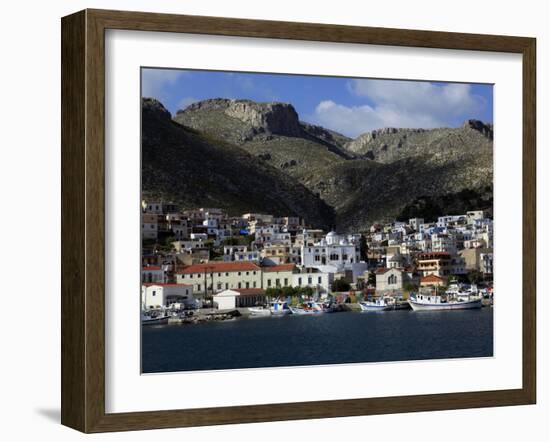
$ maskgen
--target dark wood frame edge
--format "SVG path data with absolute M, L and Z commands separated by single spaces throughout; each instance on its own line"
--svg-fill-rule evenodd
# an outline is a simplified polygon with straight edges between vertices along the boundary
M 536 70 L 536 42 L 534 38 L 333 25 L 99 10 L 85 10 L 62 18 L 62 303 L 62 397 L 61 418 L 62 424 L 87 433 L 98 432 L 320 418 L 513 405 L 534 404 L 536 400 Z M 105 414 L 104 250 L 104 111 L 104 34 L 106 29 L 119 29 L 272 38 L 466 50 L 479 50 L 518 53 L 523 57 L 523 384 L 521 389 L 343 400 L 111 414 Z

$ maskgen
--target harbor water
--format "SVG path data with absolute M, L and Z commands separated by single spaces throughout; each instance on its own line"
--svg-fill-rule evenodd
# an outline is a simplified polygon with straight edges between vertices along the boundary
M 488 357 L 493 356 L 493 308 L 484 308 L 479 310 L 414 312 L 406 311 L 325 313 L 317 315 L 301 316 L 290 315 L 278 317 L 239 318 L 227 321 L 215 321 L 190 325 L 163 325 L 142 327 L 142 373 L 151 373 L 185 371 L 334 364 L 349 363 L 403 361 L 433 359 Z

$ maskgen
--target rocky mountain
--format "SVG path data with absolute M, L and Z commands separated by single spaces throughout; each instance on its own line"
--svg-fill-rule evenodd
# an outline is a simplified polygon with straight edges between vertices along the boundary
M 211 99 L 193 104 L 183 110 L 177 112 L 174 120 L 183 125 L 224 140 L 236 145 L 275 167 L 294 177 L 299 179 L 303 173 L 313 168 L 324 167 L 328 164 L 349 159 L 353 156 L 342 146 L 351 139 L 335 132 L 299 121 L 298 115 L 293 106 L 287 103 L 258 103 L 246 100 Z
M 227 209 L 233 204 L 236 211 L 245 206 L 250 210 L 273 211 L 289 204 L 297 214 L 301 204 L 305 204 L 301 213 L 307 213 L 306 221 L 315 223 L 313 217 L 320 216 L 321 223 L 334 222 L 339 231 L 367 229 L 372 222 L 419 216 L 429 219 L 444 213 L 458 213 L 474 209 L 492 210 L 493 127 L 476 120 L 468 120 L 460 128 L 420 129 L 385 128 L 366 133 L 353 140 L 322 127 L 302 122 L 293 106 L 286 103 L 259 103 L 248 100 L 232 100 L 219 98 L 199 102 L 177 112 L 172 122 L 165 109 L 159 110 L 160 103 L 149 100 L 144 100 L 144 120 L 151 107 L 163 118 L 162 130 L 165 138 L 157 140 L 161 127 L 144 125 L 144 131 L 160 153 L 167 149 L 183 148 L 211 163 L 212 170 L 220 169 L 217 156 L 209 156 L 214 151 L 230 162 L 237 163 L 238 175 L 230 174 L 232 187 L 258 196 L 244 202 L 219 184 L 228 179 L 221 170 L 213 181 L 208 181 L 204 173 L 192 179 L 194 164 L 190 158 L 178 165 L 187 171 L 185 189 L 173 188 L 172 195 L 179 195 L 182 190 L 193 194 L 192 184 L 205 180 L 209 185 L 206 194 L 211 202 L 222 201 Z M 266 174 L 279 184 L 277 198 L 269 191 L 275 183 L 263 182 L 257 177 Z M 152 166 L 155 171 L 162 160 L 159 154 Z M 279 197 L 290 198 L 289 203 L 279 201 Z M 195 167 L 205 167 L 204 160 Z M 225 192 L 233 196 L 229 199 L 224 197 Z M 266 200 L 261 199 L 262 192 L 266 193 Z M 171 164 L 180 160 L 172 157 Z M 162 188 L 168 191 L 171 187 L 167 185 Z M 144 158 L 144 167 L 150 167 Z
M 161 199 L 174 201 L 184 208 L 207 207 L 220 207 L 226 209 L 232 216 L 251 211 L 269 212 L 277 215 L 290 214 L 302 217 L 321 227 L 326 228 L 334 224 L 334 210 L 307 188 L 261 159 L 230 143 L 183 126 L 173 120 L 170 114 L 161 103 L 153 99 L 142 99 L 142 196 L 146 199 Z
M 444 155 L 455 153 L 462 155 L 469 152 L 475 153 L 482 150 L 492 150 L 492 144 L 493 130 L 492 125 L 488 125 L 476 120 L 467 120 L 461 128 L 415 129 L 384 128 L 365 133 L 345 144 L 345 148 L 355 155 L 360 156 L 384 163 L 388 163 L 408 157 L 425 154 Z

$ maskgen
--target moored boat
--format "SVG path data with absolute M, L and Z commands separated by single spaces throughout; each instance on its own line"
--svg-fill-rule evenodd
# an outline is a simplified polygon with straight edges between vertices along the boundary
M 378 300 L 370 301 L 364 301 L 359 303 L 359 305 L 361 309 L 361 311 L 383 311 L 390 310 L 394 307 L 391 304 L 387 303 L 385 299 L 376 299 Z
M 154 315 L 150 315 L 142 314 L 141 317 L 141 321 L 142 325 L 161 325 L 168 324 L 170 316 L 165 314 L 166 313 L 160 313 L 162 314 Z
M 482 298 L 478 296 L 458 297 L 450 297 L 449 295 L 425 294 L 420 294 L 416 295 L 412 295 L 408 301 L 411 307 L 414 311 L 455 310 L 477 309 L 482 307 Z
M 271 301 L 270 304 L 269 309 L 272 315 L 280 315 L 289 314 L 292 312 L 291 311 L 287 302 L 283 301 Z
M 311 301 L 305 303 L 298 307 L 289 307 L 292 313 L 292 314 L 301 315 L 307 315 L 323 313 L 324 312 L 322 306 L 315 302 Z
M 269 308 L 266 308 L 262 306 L 258 306 L 260 307 L 249 307 L 248 309 L 252 316 L 270 316 L 271 312 Z

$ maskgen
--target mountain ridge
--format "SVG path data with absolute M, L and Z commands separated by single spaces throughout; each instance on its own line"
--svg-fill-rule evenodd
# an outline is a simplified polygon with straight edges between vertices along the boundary
M 490 211 L 492 207 L 493 126 L 474 119 L 466 120 L 461 128 L 414 129 L 384 128 L 369 132 L 352 139 L 319 126 L 301 121 L 292 104 L 278 102 L 266 103 L 218 98 L 194 103 L 174 115 L 172 122 L 200 139 L 207 139 L 212 143 L 228 143 L 239 156 L 245 153 L 255 159 L 254 166 L 263 170 L 267 166 L 285 175 L 286 185 L 298 189 L 304 189 L 332 210 L 335 222 L 340 230 L 365 230 L 371 222 L 395 219 L 408 213 L 422 214 L 423 209 L 428 214 L 435 206 L 445 212 L 445 205 L 454 210 L 486 209 Z M 158 112 L 166 118 L 165 109 Z M 324 222 L 331 222 L 329 216 Z

